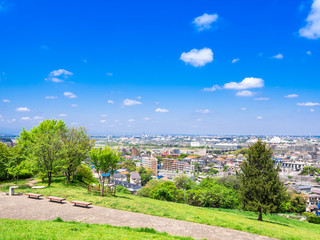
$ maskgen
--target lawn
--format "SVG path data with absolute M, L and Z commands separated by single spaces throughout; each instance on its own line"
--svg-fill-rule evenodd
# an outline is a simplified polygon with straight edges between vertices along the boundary
M 53 240 L 62 239 L 104 239 L 139 240 L 143 239 L 172 240 L 190 240 L 193 238 L 188 238 L 173 236 L 166 233 L 160 233 L 153 229 L 147 228 L 114 227 L 109 225 L 89 224 L 74 222 L 45 221 L 23 220 L 0 219 L 0 239 L 12 240 L 21 239 L 35 239 L 39 240 L 48 239 L 55 239 Z
M 264 215 L 264 222 L 257 221 L 258 216 L 254 213 L 235 210 L 196 207 L 177 203 L 161 201 L 132 195 L 119 193 L 114 197 L 101 197 L 93 193 L 88 193 L 86 187 L 79 184 L 66 185 L 64 178 L 56 178 L 51 187 L 47 187 L 43 189 L 32 190 L 32 192 L 43 194 L 45 196 L 52 195 L 67 198 L 67 200 L 79 200 L 92 202 L 95 205 L 134 212 L 142 213 L 181 220 L 234 229 L 281 239 L 316 239 L 320 239 L 320 225 L 313 224 L 302 221 L 295 220 L 275 215 Z M 20 191 L 25 192 L 31 192 L 24 186 Z M 3 186 L 0 190 L 7 191 L 8 186 Z M 44 185 L 44 183 L 40 183 L 37 185 Z

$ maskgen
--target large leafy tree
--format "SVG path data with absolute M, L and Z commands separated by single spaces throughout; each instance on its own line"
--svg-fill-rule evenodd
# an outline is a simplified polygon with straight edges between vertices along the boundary
M 286 190 L 284 186 L 279 180 L 278 171 L 272 159 L 272 150 L 264 143 L 260 139 L 248 149 L 247 156 L 247 160 L 245 160 L 241 166 L 242 171 L 240 175 L 241 183 L 241 199 L 243 208 L 247 210 L 259 213 L 258 220 L 262 221 L 262 213 L 267 213 L 276 211 L 286 197 Z
M 10 153 L 8 148 L 7 145 L 1 142 L 0 143 L 0 180 L 6 180 L 8 178 L 8 174 L 7 165 L 10 159 Z
M 91 160 L 91 161 L 97 172 L 99 176 L 99 180 L 102 187 L 101 196 L 103 196 L 105 180 L 105 177 L 102 176 L 102 174 L 109 174 L 109 176 L 113 175 L 113 174 L 117 169 L 121 160 L 121 153 L 116 150 L 109 147 L 104 147 L 102 148 L 98 148 L 92 149 L 89 153 Z
M 59 170 L 61 170 L 63 156 L 64 156 L 63 146 L 64 144 L 62 140 L 66 134 L 67 128 L 65 122 L 58 120 L 52 119 L 54 120 L 46 120 L 42 121 L 39 125 L 33 128 L 29 131 L 23 129 L 18 139 L 18 143 L 27 151 L 29 157 L 34 161 L 37 172 L 44 175 L 48 177 L 48 186 L 52 185 L 51 184 L 53 174 Z
M 64 158 L 63 165 L 63 170 L 67 178 L 67 184 L 69 184 L 72 176 L 74 177 L 74 174 L 78 166 L 89 157 L 89 152 L 93 145 L 93 140 L 92 142 L 87 134 L 86 129 L 81 127 L 77 128 L 72 127 L 67 129 L 66 133 L 64 134 L 63 143 Z

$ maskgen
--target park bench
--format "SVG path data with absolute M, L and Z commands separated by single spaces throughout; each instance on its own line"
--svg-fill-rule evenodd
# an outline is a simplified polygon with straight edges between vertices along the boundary
M 39 198 L 43 196 L 44 195 L 32 193 L 25 193 L 25 195 L 27 195 L 30 199 L 30 197 L 39 199 Z
M 92 205 L 92 203 L 79 201 L 71 201 L 69 202 L 75 205 L 73 206 L 77 206 L 78 205 L 88 207 L 90 205 Z
M 61 203 L 65 200 L 67 200 L 65 198 L 61 198 L 52 196 L 49 196 L 46 198 L 50 200 L 50 203 L 52 201 Z

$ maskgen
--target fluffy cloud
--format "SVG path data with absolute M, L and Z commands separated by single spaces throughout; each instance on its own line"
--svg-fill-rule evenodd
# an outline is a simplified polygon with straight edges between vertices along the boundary
M 307 55 L 311 55 L 313 53 L 311 51 L 307 51 L 306 53 Z
M 27 120 L 31 120 L 31 118 L 29 117 L 23 117 L 20 119 L 24 121 Z
M 320 103 L 306 102 L 304 103 L 297 103 L 297 106 L 304 106 L 308 107 L 315 106 L 320 106 Z
M 220 89 L 221 89 L 221 87 L 217 85 L 213 85 L 212 87 L 208 88 L 203 88 L 202 91 L 208 92 L 212 92 L 217 90 Z
M 290 94 L 283 97 L 288 98 L 296 98 L 300 96 L 296 94 L 295 94 Z
M 72 104 L 71 107 L 78 107 L 80 105 L 76 104 Z
M 169 110 L 162 108 L 158 108 L 154 111 L 157 112 L 161 113 L 165 113 L 169 112 Z
M 240 91 L 236 93 L 236 96 L 247 97 L 253 96 L 257 93 L 247 90 L 242 90 L 244 91 Z
M 211 112 L 210 111 L 209 109 L 198 109 L 200 110 L 195 110 L 195 112 L 203 114 L 207 114 Z
M 106 120 L 100 120 L 100 123 L 106 123 L 108 121 Z
M 144 117 L 144 120 L 148 121 L 152 119 L 148 117 Z
M 197 49 L 192 49 L 191 51 L 182 53 L 180 59 L 186 63 L 191 65 L 195 67 L 200 67 L 205 65 L 213 61 L 213 53 L 211 49 L 209 48 L 203 48 L 199 50 Z
M 6 103 L 10 103 L 11 101 L 8 99 L 3 99 L 2 102 Z
M 132 122 L 136 121 L 134 120 L 136 119 L 130 119 L 127 121 Z
M 313 3 L 311 7 L 311 10 L 306 20 L 307 21 L 307 25 L 303 28 L 302 27 L 299 31 L 300 36 L 303 37 L 310 39 L 316 39 L 320 38 L 320 0 L 313 0 Z
M 255 101 L 267 101 L 271 99 L 265 97 L 261 97 L 259 98 L 254 98 Z
M 57 99 L 57 96 L 46 96 L 45 99 Z
M 32 118 L 35 120 L 40 120 L 44 118 L 40 116 L 36 116 Z
M 245 111 L 248 109 L 246 108 L 242 108 L 239 110 Z
M 66 114 L 59 114 L 59 117 L 66 117 L 68 115 Z
M 26 107 L 20 107 L 16 108 L 16 111 L 19 112 L 31 112 L 29 111 L 31 110 Z
M 280 53 L 274 56 L 272 56 L 272 58 L 279 59 L 283 59 L 283 55 Z
M 130 106 L 142 104 L 141 102 L 134 100 L 129 99 L 125 99 L 124 101 L 123 99 L 123 104 L 126 106 Z
M 203 15 L 195 18 L 193 22 L 199 31 L 206 30 L 204 29 L 209 29 L 213 26 L 211 26 L 212 23 L 217 21 L 218 19 L 218 15 L 216 14 L 210 14 L 204 13 Z
M 255 119 L 263 119 L 263 117 L 259 116 Z
M 48 78 L 44 79 L 47 81 L 50 81 L 58 83 L 62 82 L 69 77 L 73 75 L 73 73 L 68 71 L 64 69 L 57 69 L 59 70 L 55 70 L 49 73 Z
M 232 82 L 224 84 L 224 86 L 223 88 L 227 89 L 231 89 L 240 90 L 254 88 L 259 88 L 264 87 L 264 80 L 260 78 L 249 77 L 251 78 L 246 78 L 242 80 L 243 81 L 236 83 L 238 82 Z
M 112 104 L 114 104 L 114 101 L 112 100 L 108 100 L 107 103 Z
M 233 63 L 235 63 L 239 61 L 239 58 L 235 58 L 237 59 L 233 59 L 232 62 Z
M 77 98 L 77 97 L 74 93 L 70 92 L 64 92 L 64 96 L 72 99 L 73 98 Z
M 310 112 L 314 112 L 315 110 L 314 109 L 310 109 Z

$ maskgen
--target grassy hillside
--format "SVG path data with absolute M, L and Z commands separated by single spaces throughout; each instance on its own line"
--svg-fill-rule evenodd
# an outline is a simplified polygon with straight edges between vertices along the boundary
M 31 220 L 18 220 L 0 219 L 0 239 L 10 240 L 25 239 L 56 239 L 98 239 L 141 240 L 141 239 L 176 240 L 191 239 L 193 238 L 188 238 L 173 236 L 166 233 L 159 233 L 153 229 L 147 228 L 114 227 L 109 225 L 89 224 L 74 222 L 37 221 Z
M 43 189 L 33 190 L 32 192 L 43 194 L 45 196 L 52 195 L 60 197 L 64 197 L 68 200 L 75 200 L 90 201 L 95 205 L 141 213 L 187 221 L 201 223 L 209 225 L 225 227 L 281 239 L 320 239 L 320 225 L 312 224 L 306 222 L 290 219 L 275 215 L 265 215 L 263 222 L 257 221 L 258 216 L 254 213 L 236 210 L 232 210 L 208 208 L 203 208 L 170 202 L 161 201 L 127 194 L 117 193 L 117 197 L 101 197 L 92 193 L 88 193 L 85 187 L 78 184 L 66 185 L 62 179 L 56 178 L 51 187 L 47 187 Z M 25 188 L 20 191 L 29 192 L 32 190 Z M 9 187 L 3 187 L 2 190 L 7 190 Z M 44 185 L 40 183 L 39 185 Z

